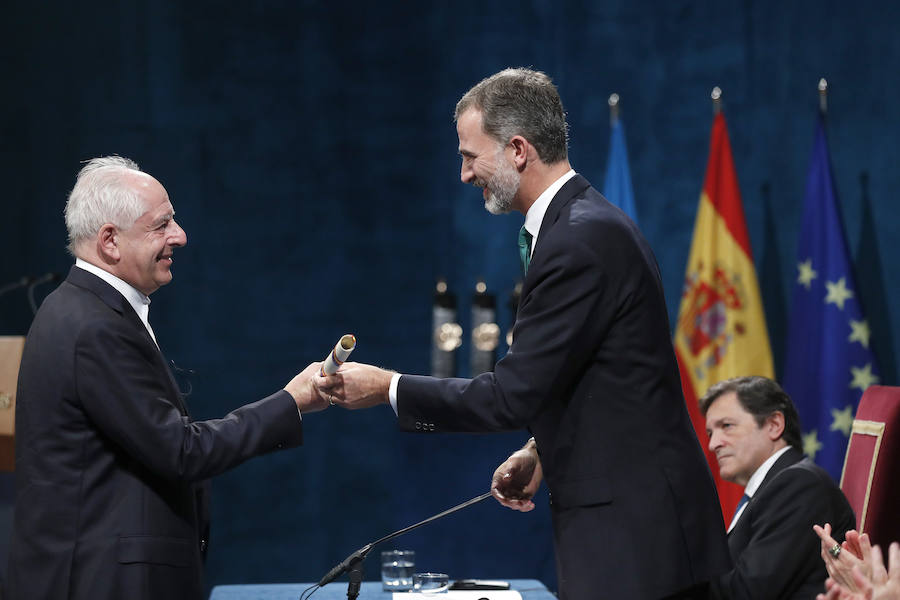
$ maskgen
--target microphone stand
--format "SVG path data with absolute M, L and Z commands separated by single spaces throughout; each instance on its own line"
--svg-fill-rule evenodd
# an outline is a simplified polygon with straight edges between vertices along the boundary
M 326 585 L 344 573 L 349 571 L 349 581 L 347 594 L 348 600 L 356 600 L 360 589 L 362 578 L 362 564 L 370 550 L 377 545 L 395 538 L 421 526 L 443 517 L 486 499 L 491 496 L 491 492 L 487 492 L 417 523 L 392 533 L 362 547 L 350 555 L 343 561 L 330 570 L 318 583 L 318 588 Z
M 24 276 L 17 280 L 4 285 L 0 287 L 0 296 L 4 295 L 8 293 L 17 289 L 25 287 L 31 284 L 34 279 L 28 276 Z
M 37 314 L 38 307 L 34 297 L 34 291 L 37 286 L 49 282 L 59 281 L 60 277 L 57 273 L 47 273 L 31 281 L 27 287 L 27 295 L 30 307 L 33 314 Z

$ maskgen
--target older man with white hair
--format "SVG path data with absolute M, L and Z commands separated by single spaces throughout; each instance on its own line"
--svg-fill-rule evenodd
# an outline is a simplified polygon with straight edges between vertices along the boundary
M 70 250 L 77 260 L 65 281 L 44 301 L 28 333 L 19 375 L 16 420 L 16 504 L 8 574 L 9 599 L 196 599 L 202 597 L 202 564 L 208 541 L 207 479 L 257 455 L 303 443 L 301 414 L 328 406 L 309 382 L 315 363 L 293 378 L 284 389 L 216 420 L 192 421 L 148 320 L 149 295 L 172 280 L 173 255 L 187 240 L 164 186 L 128 159 L 114 156 L 89 160 L 79 174 L 65 209 Z

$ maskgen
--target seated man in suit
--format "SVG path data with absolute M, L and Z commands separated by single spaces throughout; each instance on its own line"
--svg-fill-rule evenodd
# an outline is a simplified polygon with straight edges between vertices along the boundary
M 300 445 L 304 437 L 300 413 L 323 409 L 328 405 L 311 386 L 314 363 L 277 392 L 233 411 L 224 418 L 197 422 L 191 419 L 148 321 L 149 295 L 172 280 L 173 252 L 187 243 L 186 235 L 174 218 L 174 209 L 163 186 L 129 159 L 114 156 L 90 160 L 80 172 L 65 209 L 71 251 L 77 260 L 65 281 L 43 301 L 27 336 L 19 374 L 16 414 L 16 506 L 9 560 L 8 599 L 197 599 L 203 597 L 202 566 L 208 543 L 208 479 L 254 456 Z
M 783 599 L 812 599 L 823 590 L 827 573 L 819 556 L 819 540 L 812 528 L 815 523 L 831 523 L 840 537 L 855 526 L 855 517 L 844 495 L 827 473 L 802 454 L 799 418 L 790 398 L 777 383 L 767 378 L 754 376 L 726 380 L 712 386 L 699 403 L 705 418 L 710 450 L 716 454 L 722 478 L 746 487 L 745 493 L 728 528 L 728 546 L 735 568 L 712 583 L 712 598 Z

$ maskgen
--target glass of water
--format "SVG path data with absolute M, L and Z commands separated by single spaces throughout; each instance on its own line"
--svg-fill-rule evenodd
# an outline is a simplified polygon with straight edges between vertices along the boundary
M 417 573 L 413 575 L 413 591 L 424 594 L 439 593 L 447 592 L 449 585 L 449 575 L 442 573 Z
M 383 591 L 408 591 L 412 589 L 413 585 L 413 576 L 415 568 L 415 552 L 410 550 L 391 550 L 381 552 L 381 565 L 382 587 Z

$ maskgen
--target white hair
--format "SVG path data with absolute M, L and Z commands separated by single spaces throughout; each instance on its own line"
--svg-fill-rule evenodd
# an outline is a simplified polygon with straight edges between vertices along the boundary
M 110 223 L 123 230 L 128 230 L 145 211 L 144 202 L 133 186 L 125 184 L 124 177 L 128 172 L 142 172 L 134 161 L 116 155 L 90 159 L 79 172 L 75 185 L 68 197 L 64 212 L 69 241 L 68 250 L 74 255 L 78 246 L 85 241 L 94 237 L 104 224 Z

